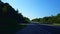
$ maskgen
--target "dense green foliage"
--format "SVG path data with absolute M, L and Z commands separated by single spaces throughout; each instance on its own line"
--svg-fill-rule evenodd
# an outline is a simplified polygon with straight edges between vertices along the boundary
M 55 23 L 60 24 L 60 13 L 55 16 L 52 16 L 40 18 L 32 19 L 32 21 L 41 22 L 39 23 L 46 24 L 54 24 Z
M 0 33 L 3 34 L 12 34 L 16 32 L 17 30 L 18 32 L 18 28 L 19 29 L 23 26 L 18 25 L 21 23 L 26 23 L 28 21 L 26 21 L 21 13 L 18 13 L 18 10 L 16 10 L 9 5 L 8 3 L 4 3 L 0 1 Z
M 30 19 L 26 17 L 24 17 L 24 20 L 27 22 L 25 23 L 30 23 Z

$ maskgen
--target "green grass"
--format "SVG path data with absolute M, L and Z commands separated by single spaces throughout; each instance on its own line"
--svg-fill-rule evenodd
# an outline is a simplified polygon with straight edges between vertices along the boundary
M 60 24 L 53 23 L 55 24 L 41 24 L 43 25 L 54 26 L 60 26 Z
M 60 24 L 59 24 L 54 23 L 54 24 L 51 25 L 55 26 L 60 26 Z
M 21 30 L 23 28 L 27 26 L 25 25 L 20 25 L 17 27 L 17 31 Z
M 19 25 L 19 27 L 20 29 L 26 27 L 26 25 Z

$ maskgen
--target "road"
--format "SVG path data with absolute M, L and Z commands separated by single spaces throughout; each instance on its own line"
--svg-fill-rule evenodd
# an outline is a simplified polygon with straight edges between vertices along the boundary
M 31 25 L 32 24 L 28 25 L 22 29 L 17 32 L 16 34 L 60 34 L 60 26 L 56 27 L 57 26 L 51 26 L 45 25 L 35 24 Z

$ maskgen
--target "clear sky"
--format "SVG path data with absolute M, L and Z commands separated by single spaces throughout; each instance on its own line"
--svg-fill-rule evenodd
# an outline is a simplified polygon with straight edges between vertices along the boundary
M 31 19 L 37 18 L 41 18 L 47 16 L 55 15 L 59 13 L 60 13 L 60 0 L 1 0 L 4 2 L 8 2 L 11 6 L 17 10 L 18 9 L 21 14 L 22 12 L 22 15 Z

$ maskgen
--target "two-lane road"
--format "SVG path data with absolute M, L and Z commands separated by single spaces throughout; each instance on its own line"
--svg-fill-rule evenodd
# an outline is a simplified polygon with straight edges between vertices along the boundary
M 51 26 L 44 25 L 36 24 L 34 24 L 30 25 L 32 24 L 28 25 L 24 28 L 17 32 L 16 34 L 60 34 L 60 28 L 59 27 Z

